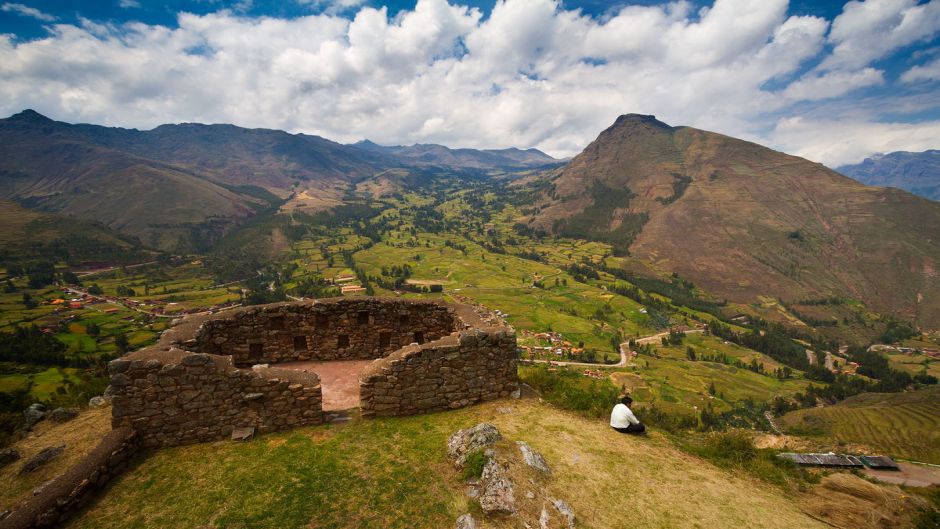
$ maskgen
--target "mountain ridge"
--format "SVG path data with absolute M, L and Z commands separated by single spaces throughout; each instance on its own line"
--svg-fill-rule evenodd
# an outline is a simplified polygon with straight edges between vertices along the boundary
M 528 218 L 533 225 L 558 234 L 605 241 L 660 270 L 680 273 L 708 291 L 742 303 L 751 303 L 763 294 L 787 301 L 838 295 L 861 300 L 878 311 L 932 325 L 940 324 L 940 284 L 935 275 L 940 263 L 940 205 L 899 190 L 867 187 L 822 165 L 723 135 L 687 127 L 672 127 L 648 115 L 622 115 L 568 164 L 547 176 L 552 188 L 536 205 L 539 211 Z
M 835 168 L 835 170 L 867 185 L 887 187 L 895 187 L 932 200 L 940 201 L 940 150 L 933 149 L 921 152 L 899 151 L 875 155 L 866 159 L 858 164 L 846 165 Z

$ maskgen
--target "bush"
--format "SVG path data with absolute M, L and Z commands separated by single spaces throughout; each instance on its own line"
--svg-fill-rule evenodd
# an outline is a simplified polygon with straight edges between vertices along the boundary
M 487 459 L 482 448 L 469 454 L 466 459 L 465 463 L 460 475 L 462 480 L 468 480 L 481 477 Z
M 562 369 L 551 371 L 545 366 L 526 367 L 520 370 L 520 377 L 522 381 L 528 384 L 540 392 L 545 400 L 561 408 L 576 411 L 583 415 L 598 418 L 608 416 L 613 405 L 617 402 L 618 390 L 609 380 L 596 380 L 583 377 L 577 373 Z

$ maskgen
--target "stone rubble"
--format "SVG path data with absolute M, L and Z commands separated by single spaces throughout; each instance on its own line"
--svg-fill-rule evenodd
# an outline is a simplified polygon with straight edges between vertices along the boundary
M 448 455 L 455 460 L 456 467 L 462 467 L 470 454 L 479 450 L 490 447 L 502 438 L 501 434 L 495 426 L 487 423 L 481 423 L 473 427 L 460 430 L 451 436 L 448 442 Z
M 31 473 L 48 463 L 62 454 L 65 449 L 65 444 L 54 447 L 47 447 L 43 449 L 24 463 L 19 472 L 21 474 Z
M 543 456 L 538 452 L 533 449 L 524 441 L 517 441 L 516 443 L 522 453 L 525 464 L 543 473 L 550 474 L 551 471 Z

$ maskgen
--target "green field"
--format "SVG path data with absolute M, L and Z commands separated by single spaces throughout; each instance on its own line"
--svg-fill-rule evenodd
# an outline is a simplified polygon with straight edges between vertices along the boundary
M 817 437 L 833 444 L 833 449 L 838 451 L 840 446 L 859 444 L 893 456 L 940 464 L 940 387 L 911 392 L 886 394 L 868 393 L 859 395 L 832 406 L 800 410 L 789 413 L 781 419 L 781 425 L 793 432 Z

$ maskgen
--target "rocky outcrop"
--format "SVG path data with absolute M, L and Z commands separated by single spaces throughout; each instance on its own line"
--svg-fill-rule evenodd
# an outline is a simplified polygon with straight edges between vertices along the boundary
M 21 455 L 19 451 L 14 448 L 10 447 L 2 450 L 0 450 L 0 469 L 20 459 Z
M 489 458 L 485 464 L 481 478 L 482 493 L 479 500 L 482 510 L 487 514 L 513 514 L 516 510 L 513 484 L 508 475 L 505 464 L 495 458 Z
M 476 524 L 474 518 L 469 514 L 464 514 L 457 518 L 456 523 L 456 529 L 476 529 Z
M 463 467 L 467 457 L 472 453 L 490 447 L 502 438 L 500 433 L 496 427 L 487 423 L 481 423 L 473 427 L 460 430 L 450 437 L 448 441 L 448 455 L 454 460 L 456 467 Z
M 457 468 L 465 468 L 469 454 L 482 453 L 484 460 L 482 472 L 479 478 L 473 477 L 469 479 L 467 493 L 470 498 L 479 502 L 480 508 L 487 517 L 509 517 L 520 520 L 513 526 L 544 529 L 573 529 L 577 523 L 573 508 L 565 501 L 552 496 L 549 491 L 552 472 L 545 458 L 525 441 L 518 441 L 514 444 L 507 443 L 493 424 L 481 423 L 475 426 L 460 430 L 448 439 L 448 454 Z
M 20 474 L 30 473 L 35 471 L 48 463 L 62 454 L 65 449 L 65 444 L 53 447 L 47 447 L 43 449 L 35 455 L 28 459 L 23 465 L 20 470 Z
M 55 409 L 49 413 L 49 417 L 52 421 L 60 423 L 69 421 L 77 417 L 80 411 L 76 408 L 64 408 L 60 407 Z
M 539 471 L 547 474 L 551 473 L 551 471 L 543 456 L 538 452 L 533 449 L 524 441 L 517 441 L 517 444 L 523 457 L 523 460 L 525 464 Z

